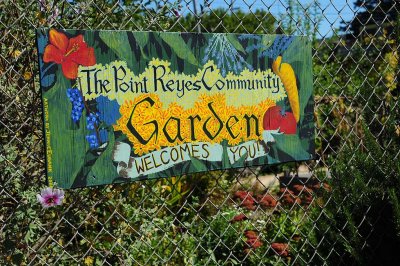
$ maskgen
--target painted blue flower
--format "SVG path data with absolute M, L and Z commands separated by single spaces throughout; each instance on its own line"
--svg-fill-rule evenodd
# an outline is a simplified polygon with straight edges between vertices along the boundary
M 97 108 L 99 111 L 99 119 L 105 123 L 106 125 L 110 126 L 116 123 L 116 122 L 121 116 L 120 112 L 119 111 L 120 106 L 117 101 L 118 100 L 110 100 L 106 97 L 101 95 L 102 96 L 97 97 L 96 100 L 97 104 Z

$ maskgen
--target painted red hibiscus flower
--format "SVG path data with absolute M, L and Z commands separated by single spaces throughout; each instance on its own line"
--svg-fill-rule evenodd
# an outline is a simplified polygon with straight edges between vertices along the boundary
M 49 43 L 45 48 L 43 56 L 43 61 L 47 63 L 50 62 L 54 62 L 61 65 L 64 76 L 69 79 L 77 79 L 78 67 L 80 65 L 87 66 L 91 66 L 96 64 L 96 60 L 93 47 L 88 47 L 83 38 L 83 35 L 79 35 L 75 37 L 69 39 L 64 33 L 59 32 L 53 28 L 49 32 Z

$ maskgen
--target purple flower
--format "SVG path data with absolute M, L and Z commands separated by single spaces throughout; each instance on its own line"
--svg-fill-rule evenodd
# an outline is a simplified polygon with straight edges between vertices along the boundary
M 46 11 L 47 7 L 47 4 L 45 0 L 40 0 L 38 1 L 40 6 L 40 11 L 42 12 Z
M 180 10 L 174 9 L 172 9 L 172 11 L 175 16 L 175 17 L 179 18 L 181 15 L 179 11 Z
M 42 190 L 40 194 L 37 194 L 37 198 L 44 208 L 53 207 L 51 206 L 61 205 L 64 197 L 64 193 L 63 191 L 59 189 L 46 188 Z

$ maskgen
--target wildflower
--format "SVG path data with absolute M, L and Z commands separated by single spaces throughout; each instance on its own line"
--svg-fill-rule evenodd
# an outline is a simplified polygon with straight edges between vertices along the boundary
M 299 204 L 301 203 L 301 199 L 300 198 L 296 196 L 294 192 L 290 190 L 285 188 L 281 188 L 279 194 L 281 194 L 280 200 L 283 204 L 288 206 L 292 206 L 296 203 Z
M 247 247 L 245 250 L 246 253 L 250 252 L 246 249 L 251 248 L 255 249 L 260 247 L 264 244 L 263 243 L 259 238 L 259 237 L 255 231 L 250 230 L 246 230 L 244 235 L 247 239 L 246 241 Z
M 47 9 L 47 4 L 45 0 L 39 0 L 40 11 L 43 12 L 45 12 Z
M 179 18 L 181 15 L 178 9 L 172 9 L 172 11 L 175 16 L 175 17 Z
M 271 246 L 272 250 L 273 250 L 279 255 L 283 257 L 287 257 L 289 254 L 289 248 L 287 243 L 272 243 Z
M 79 35 L 75 37 L 69 39 L 64 33 L 59 32 L 52 28 L 49 32 L 49 39 L 50 43 L 45 48 L 43 56 L 43 61 L 47 63 L 50 62 L 54 62 L 61 65 L 64 76 L 69 79 L 77 79 L 78 67 L 79 65 L 88 66 L 96 65 L 96 61 L 93 47 L 88 47 L 86 43 L 84 42 L 83 35 Z
M 237 199 L 243 200 L 249 197 L 252 198 L 253 194 L 253 192 L 249 192 L 243 191 L 239 190 L 241 191 L 236 191 L 234 194 L 234 199 L 239 198 Z
M 60 12 L 58 8 L 59 7 L 55 7 L 52 11 L 51 15 L 48 17 L 48 21 L 50 25 L 54 23 L 56 21 L 59 16 Z
M 275 207 L 277 204 L 278 203 L 276 199 L 272 196 L 267 193 L 268 194 L 262 195 L 258 195 L 257 198 L 259 205 L 266 208 L 267 207 Z
M 15 58 L 19 57 L 22 53 L 21 51 L 17 50 L 16 50 L 12 52 L 13 57 Z
M 256 209 L 255 202 L 253 198 L 247 198 L 242 202 L 241 202 L 240 206 L 241 206 L 249 210 L 254 210 Z
M 306 195 L 308 196 L 305 196 L 302 202 L 303 204 L 308 205 L 312 203 L 313 199 L 314 198 L 310 195 Z
M 258 236 L 256 232 L 252 230 L 246 230 L 244 235 L 245 235 L 246 238 L 251 239 L 256 239 Z
M 245 214 L 241 213 L 242 214 L 237 215 L 232 218 L 231 223 L 234 223 L 239 221 L 246 220 L 248 219 Z
M 301 204 L 301 199 L 299 197 L 291 195 L 292 194 L 287 193 L 283 195 L 282 194 L 281 201 L 284 205 L 291 206 L 293 206 L 295 203 L 300 204 Z
M 254 249 L 261 247 L 263 244 L 263 242 L 258 239 L 254 239 L 254 238 L 252 239 L 248 239 L 246 242 L 246 244 L 250 247 Z
M 240 191 L 236 191 L 234 195 L 234 199 L 240 199 L 241 201 L 240 206 L 241 206 L 249 210 L 255 210 L 256 208 L 256 206 L 254 206 L 255 202 L 254 198 L 253 197 L 252 198 L 253 194 L 252 192 Z
M 32 73 L 30 72 L 25 72 L 23 75 L 24 79 L 26 80 L 30 80 L 32 76 Z
M 87 256 L 84 260 L 84 264 L 87 265 L 93 265 L 94 260 L 93 257 L 89 256 Z
M 295 184 L 297 185 L 293 185 L 292 188 L 293 192 L 297 195 L 303 194 L 307 196 L 310 195 L 312 195 L 312 190 L 303 185 Z
M 329 192 L 333 191 L 332 190 L 331 186 L 329 184 L 325 183 L 322 184 L 324 189 Z
M 62 190 L 58 189 L 46 188 L 47 189 L 43 189 L 40 194 L 37 194 L 37 198 L 44 208 L 53 207 L 51 206 L 61 205 L 64 197 L 64 193 Z

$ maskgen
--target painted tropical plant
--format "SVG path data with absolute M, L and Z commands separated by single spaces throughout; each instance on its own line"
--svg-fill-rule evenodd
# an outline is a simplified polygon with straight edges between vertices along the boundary
M 246 68 L 253 71 L 253 67 L 246 61 L 242 55 L 245 52 L 242 46 L 235 37 L 237 36 L 230 34 L 218 33 L 213 35 L 208 41 L 207 45 L 204 51 L 204 55 L 202 61 L 203 64 L 207 63 L 209 60 L 213 60 L 221 71 L 222 76 L 226 76 L 229 71 L 235 74 L 240 74 L 240 72 Z

